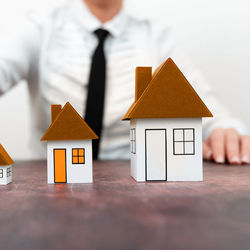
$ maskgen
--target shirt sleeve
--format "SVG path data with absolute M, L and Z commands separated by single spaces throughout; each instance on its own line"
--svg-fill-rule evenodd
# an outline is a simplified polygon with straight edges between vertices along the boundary
M 32 73 L 37 71 L 38 60 L 40 48 L 41 34 L 41 28 L 37 25 L 28 17 L 13 24 L 7 24 L 0 32 L 0 95 L 4 93 L 17 83 L 22 80 L 27 80 Z
M 235 116 L 219 101 L 210 84 L 206 80 L 201 72 L 198 68 L 194 66 L 185 53 L 181 45 L 176 42 L 173 36 L 168 28 L 160 29 L 158 24 L 157 27 L 156 34 L 157 40 L 156 38 L 157 49 L 156 53 L 158 56 L 158 65 L 164 61 L 170 56 L 178 66 L 187 79 L 201 98 L 208 108 L 212 113 L 214 117 L 212 118 L 203 118 L 203 136 L 204 140 L 215 128 L 235 128 L 239 133 L 244 134 L 249 134 L 249 131 L 245 125 L 240 119 Z

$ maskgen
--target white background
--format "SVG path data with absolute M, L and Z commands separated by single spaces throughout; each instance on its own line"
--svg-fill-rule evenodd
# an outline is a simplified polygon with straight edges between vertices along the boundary
M 250 106 L 250 98 L 249 100 L 250 89 L 250 0 L 244 0 L 135 0 L 126 0 L 126 8 L 131 14 L 143 17 L 147 16 L 156 17 L 169 24 L 178 40 L 182 43 L 183 47 L 194 63 L 203 73 L 210 82 L 218 96 L 230 109 L 234 114 L 238 116 L 250 127 L 250 116 L 248 115 Z M 25 83 L 21 83 L 7 94 L 0 98 L 0 141 L 15 159 L 26 159 L 31 157 L 28 146 L 30 114 L 29 113 L 27 87 Z M 2 35 L 1 30 L 10 22 L 14 22 L 29 9 L 36 9 L 42 12 L 59 4 L 65 0 L 0 0 L 0 40 Z

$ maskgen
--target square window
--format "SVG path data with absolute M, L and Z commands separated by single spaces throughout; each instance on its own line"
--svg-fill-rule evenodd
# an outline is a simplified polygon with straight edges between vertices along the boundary
M 78 157 L 77 156 L 73 156 L 73 164 L 77 164 L 78 162 Z
M 185 142 L 185 154 L 194 154 L 194 142 Z
M 3 178 L 3 169 L 0 169 L 0 178 Z
M 79 157 L 79 164 L 83 164 L 84 162 L 84 157 Z
M 74 156 L 78 156 L 78 149 L 72 149 L 72 155 Z
M 174 129 L 174 141 L 183 141 L 184 137 L 183 139 L 183 129 Z
M 173 140 L 174 146 L 174 155 L 194 155 L 195 153 L 195 137 L 194 132 L 195 134 L 195 129 L 193 128 L 183 128 L 181 129 L 173 129 L 174 136 Z
M 84 149 L 79 149 L 79 156 L 84 156 Z
M 186 129 L 184 130 L 185 136 L 185 141 L 193 141 L 194 139 L 194 130 L 192 129 Z
M 72 164 L 76 164 L 77 165 L 81 164 L 85 164 L 85 148 L 73 148 L 72 151 Z
M 180 155 L 184 154 L 183 147 L 183 142 L 175 142 L 174 145 L 174 154 L 176 155 Z

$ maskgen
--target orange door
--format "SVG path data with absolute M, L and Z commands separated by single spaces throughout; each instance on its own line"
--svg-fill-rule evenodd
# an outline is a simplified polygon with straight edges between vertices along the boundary
M 54 149 L 54 182 L 57 183 L 66 183 L 66 149 Z

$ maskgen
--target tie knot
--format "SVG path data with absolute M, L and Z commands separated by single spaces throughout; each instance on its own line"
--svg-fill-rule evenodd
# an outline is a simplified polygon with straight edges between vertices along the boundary
M 107 30 L 102 29 L 98 29 L 94 31 L 95 35 L 98 37 L 99 41 L 99 42 L 103 42 L 105 40 L 109 33 Z

